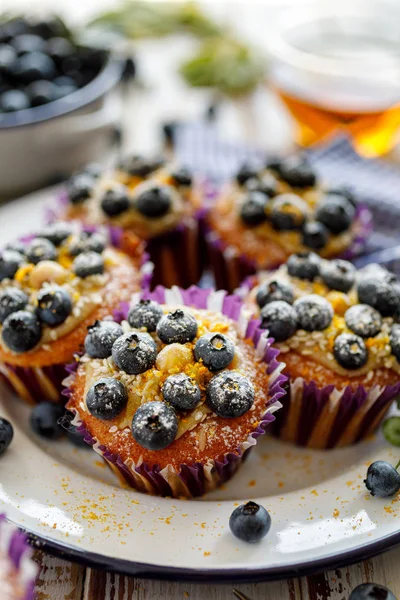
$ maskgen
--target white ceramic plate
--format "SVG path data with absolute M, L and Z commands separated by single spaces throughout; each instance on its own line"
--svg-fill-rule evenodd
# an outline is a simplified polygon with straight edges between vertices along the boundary
M 183 501 L 151 497 L 120 488 L 113 475 L 92 450 L 76 449 L 67 442 L 45 443 L 33 435 L 28 426 L 29 409 L 2 387 L 0 404 L 1 414 L 14 423 L 15 437 L 8 451 L 0 460 L 0 510 L 5 511 L 9 519 L 29 532 L 49 551 L 95 566 L 142 576 L 202 580 L 248 580 L 287 577 L 335 567 L 373 555 L 400 542 L 400 498 L 381 500 L 372 498 L 366 491 L 363 481 L 369 462 L 381 458 L 397 463 L 399 452 L 387 445 L 380 436 L 352 448 L 323 452 L 301 449 L 264 437 L 235 478 L 221 489 L 198 501 Z M 232 537 L 228 526 L 229 516 L 237 504 L 252 498 L 270 510 L 273 522 L 271 532 L 259 545 L 246 545 Z M 0 208 L 2 243 L 9 241 L 16 235 L 27 232 L 27 221 L 33 231 L 40 225 L 44 204 L 53 195 L 51 191 L 32 195 Z

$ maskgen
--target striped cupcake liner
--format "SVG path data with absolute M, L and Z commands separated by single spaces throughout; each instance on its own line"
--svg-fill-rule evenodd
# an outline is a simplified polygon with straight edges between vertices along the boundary
M 27 542 L 26 537 L 19 529 L 7 522 L 4 514 L 0 514 L 0 560 L 3 564 L 0 577 L 1 597 L 4 600 L 34 600 L 34 585 L 38 570 L 38 566 L 32 559 L 32 551 Z
M 263 435 L 268 427 L 275 419 L 275 412 L 282 407 L 279 400 L 284 394 L 282 387 L 287 378 L 282 374 L 283 365 L 277 360 L 278 350 L 271 347 L 272 341 L 268 336 L 268 332 L 259 328 L 257 321 L 250 319 L 238 296 L 230 295 L 223 291 L 214 291 L 192 287 L 186 290 L 176 287 L 169 289 L 159 286 L 152 292 L 144 292 L 132 301 L 142 298 L 151 299 L 170 306 L 183 305 L 220 312 L 237 322 L 240 332 L 244 338 L 252 340 L 256 349 L 256 356 L 264 362 L 269 376 L 269 387 L 267 395 L 265 412 L 256 427 L 238 447 L 222 456 L 210 458 L 207 463 L 181 464 L 179 468 L 175 468 L 170 465 L 162 469 L 157 465 L 140 462 L 136 463 L 132 460 L 123 461 L 119 455 L 113 453 L 92 435 L 81 420 L 77 411 L 72 410 L 75 414 L 72 424 L 76 426 L 86 442 L 100 455 L 104 458 L 123 483 L 145 493 L 179 498 L 184 497 L 189 498 L 199 496 L 216 488 L 231 478 L 250 451 L 256 444 L 259 437 Z M 70 375 L 64 383 L 67 387 L 63 393 L 69 397 L 73 392 L 73 384 L 78 363 L 69 366 Z M 123 305 L 122 310 L 126 317 L 128 307 Z

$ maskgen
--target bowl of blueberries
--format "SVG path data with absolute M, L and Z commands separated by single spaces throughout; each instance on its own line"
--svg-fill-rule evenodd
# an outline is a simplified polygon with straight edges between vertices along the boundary
M 99 159 L 107 150 L 114 139 L 120 115 L 120 104 L 119 87 L 124 61 L 107 49 L 81 44 L 74 33 L 56 16 L 38 19 L 23 17 L 6 18 L 0 17 L 0 198 L 10 198 L 18 194 L 52 183 L 68 175 L 83 164 Z

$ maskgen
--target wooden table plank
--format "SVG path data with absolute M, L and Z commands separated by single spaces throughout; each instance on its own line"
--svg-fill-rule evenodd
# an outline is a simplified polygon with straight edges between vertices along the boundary
M 39 572 L 35 588 L 36 595 L 34 600 L 81 600 L 83 592 L 83 585 L 85 573 L 85 568 L 79 565 L 68 562 L 51 556 L 42 552 L 36 552 L 34 556 L 35 560 L 39 565 Z M 101 596 L 97 598 L 100 600 Z

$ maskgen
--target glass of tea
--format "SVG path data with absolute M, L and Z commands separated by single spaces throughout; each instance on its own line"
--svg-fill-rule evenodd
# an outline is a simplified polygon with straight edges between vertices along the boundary
M 295 120 L 296 124 L 296 141 L 304 147 L 324 141 L 340 132 L 349 136 L 355 149 L 364 156 L 377 156 L 389 152 L 397 142 L 400 129 L 400 11 L 396 1 L 350 0 L 346 2 L 330 2 L 328 7 L 317 4 L 298 4 L 289 12 L 283 12 L 276 23 L 270 39 L 271 66 L 270 82 Z

